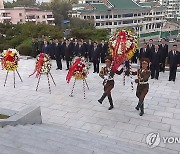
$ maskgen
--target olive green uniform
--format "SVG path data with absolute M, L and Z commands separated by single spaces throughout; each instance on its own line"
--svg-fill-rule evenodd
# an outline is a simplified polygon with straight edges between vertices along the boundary
M 146 95 L 147 95 L 149 89 L 149 85 L 148 80 L 151 74 L 151 73 L 147 68 L 146 70 L 138 69 L 138 71 L 133 73 L 133 74 L 138 76 L 138 80 L 137 78 L 135 81 L 137 84 L 136 96 L 139 98 L 139 102 L 136 108 L 138 111 L 139 109 L 140 108 L 142 113 L 144 113 L 144 102 L 143 104 Z
M 99 76 L 103 79 L 104 79 L 103 83 L 104 87 L 104 93 L 100 99 L 98 100 L 102 105 L 102 103 L 106 96 L 108 96 L 108 99 L 111 107 L 113 107 L 113 103 L 111 95 L 111 91 L 114 87 L 114 75 L 116 74 L 120 75 L 123 71 L 123 69 L 119 70 L 121 71 L 112 72 L 112 70 L 111 69 L 106 67 L 102 67 L 101 72 L 100 70 Z

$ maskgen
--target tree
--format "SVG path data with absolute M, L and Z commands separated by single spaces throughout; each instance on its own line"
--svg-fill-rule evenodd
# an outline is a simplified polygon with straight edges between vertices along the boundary
M 68 19 L 68 14 L 69 10 L 73 9 L 72 8 L 72 5 L 66 1 L 58 0 L 53 0 L 51 3 L 51 9 L 53 12 L 55 20 L 55 24 L 60 25 L 63 20 Z
M 18 6 L 28 7 L 32 7 L 36 6 L 36 0 L 18 0 L 14 3 Z

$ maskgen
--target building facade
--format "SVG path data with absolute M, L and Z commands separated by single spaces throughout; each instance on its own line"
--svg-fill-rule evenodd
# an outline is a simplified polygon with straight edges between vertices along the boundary
M 164 12 L 164 8 L 159 6 L 144 6 L 143 4 L 139 3 L 139 4 L 132 0 L 102 0 L 102 3 L 89 3 L 84 9 L 78 10 L 74 10 L 69 14 L 73 17 L 77 17 L 85 20 L 88 19 L 94 20 L 94 24 L 96 28 L 101 29 L 108 29 L 115 30 L 120 27 L 131 27 L 140 32 L 151 32 L 159 30 L 164 26 L 166 22 Z
M 50 24 L 54 25 L 54 18 L 52 12 L 53 11 L 47 11 L 41 10 L 37 8 L 20 7 L 8 8 L 4 8 L 3 3 L 4 2 L 0 1 L 0 23 L 9 22 L 13 24 L 24 23 L 28 22 L 29 21 L 33 22 L 37 24 L 39 23 Z
M 180 16 L 180 0 L 163 0 L 163 6 L 167 7 L 166 8 L 166 18 L 169 19 L 178 19 Z

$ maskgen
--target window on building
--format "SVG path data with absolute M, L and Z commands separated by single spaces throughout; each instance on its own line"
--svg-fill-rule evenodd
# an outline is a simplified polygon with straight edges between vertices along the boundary
M 96 26 L 100 26 L 100 23 L 96 23 Z
M 19 16 L 22 16 L 22 13 L 19 13 Z
M 115 22 L 114 21 L 114 25 L 117 25 L 119 23 Z
M 109 19 L 113 18 L 112 17 L 112 15 L 109 15 Z
M 101 19 L 104 19 L 104 15 L 103 16 L 102 14 Z
M 24 20 L 20 19 L 20 23 L 24 22 L 22 21 Z
M 47 15 L 47 18 L 53 18 L 53 15 Z
M 112 22 L 109 22 L 109 25 L 112 25 Z
M 37 16 L 35 17 L 38 19 L 41 17 Z
M 137 23 L 137 20 L 134 20 L 134 23 Z
M 114 18 L 117 18 L 119 16 L 115 15 L 114 14 Z
M 131 13 L 129 14 L 124 14 L 121 16 L 126 17 L 133 17 L 133 14 Z
M 105 18 L 108 19 L 108 15 L 106 15 Z
M 134 17 L 137 17 L 137 14 L 134 14 Z
M 45 15 L 43 15 L 42 18 L 45 19 Z
M 96 16 L 96 19 L 100 19 L 100 16 Z
M 141 16 L 141 13 L 138 13 L 138 16 Z
M 108 21 L 107 23 L 106 21 L 106 25 L 109 25 Z
M 101 26 L 104 26 L 106 24 L 103 22 L 102 21 Z
M 118 25 L 121 25 L 121 22 L 118 22 Z
M 86 19 L 86 16 L 82 17 L 85 19 Z
M 119 15 L 118 14 L 118 18 L 121 18 L 123 16 Z
M 133 20 L 127 20 L 123 21 L 123 24 L 128 24 L 133 23 Z

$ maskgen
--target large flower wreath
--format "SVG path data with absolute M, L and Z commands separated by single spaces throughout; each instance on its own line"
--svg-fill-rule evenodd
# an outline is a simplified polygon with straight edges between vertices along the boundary
M 136 33 L 131 30 L 127 30 L 123 29 L 124 30 L 117 30 L 117 32 L 110 37 L 109 42 L 110 54 L 112 55 L 113 59 L 113 71 L 116 71 L 121 64 L 126 61 L 131 59 L 136 51 L 136 50 L 138 46 L 138 38 Z
M 69 71 L 66 78 L 67 82 L 69 83 L 72 77 L 76 78 L 74 79 L 77 80 L 84 80 L 86 79 L 89 72 L 88 70 L 89 70 L 90 65 L 86 62 L 85 58 L 75 57 L 73 61 L 73 64 L 69 70 Z
M 17 70 L 18 66 L 19 56 L 20 58 L 19 52 L 15 49 L 13 49 L 9 48 L 8 50 L 4 50 L 2 54 L 2 58 L 3 57 L 1 64 L 2 62 L 2 66 L 3 70 L 4 68 L 8 71 L 13 71 Z
M 40 74 L 48 74 L 50 72 L 51 68 L 52 64 L 51 66 L 50 58 L 47 54 L 43 53 L 41 53 L 37 56 L 36 61 L 35 69 L 33 73 L 34 74 L 29 75 L 31 76 L 36 73 L 37 73 L 36 76 L 37 77 L 39 77 Z

